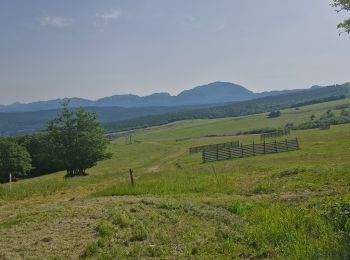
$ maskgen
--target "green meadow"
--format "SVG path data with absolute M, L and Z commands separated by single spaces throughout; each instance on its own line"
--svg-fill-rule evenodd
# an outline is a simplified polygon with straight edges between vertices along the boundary
M 234 135 L 241 132 L 264 128 L 282 128 L 288 123 L 300 124 L 309 120 L 313 113 L 317 118 L 330 109 L 336 114 L 341 113 L 339 107 L 350 104 L 350 98 L 337 101 L 284 110 L 279 118 L 267 119 L 267 114 L 231 118 L 182 121 L 162 126 L 133 131 L 130 145 L 127 137 L 121 137 L 111 142 L 109 149 L 113 154 L 112 159 L 101 162 L 89 171 L 89 176 L 64 179 L 64 172 L 23 180 L 16 183 L 0 185 L 0 259 L 47 259 L 47 255 L 54 259 L 124 259 L 133 258 L 194 259 L 350 259 L 350 124 L 332 126 L 330 130 L 312 129 L 292 132 L 288 139 L 298 137 L 301 149 L 296 151 L 202 164 L 201 154 L 189 155 L 188 148 L 195 146 L 238 140 L 244 144 L 261 141 L 259 135 Z M 129 169 L 133 169 L 136 186 L 130 184 Z

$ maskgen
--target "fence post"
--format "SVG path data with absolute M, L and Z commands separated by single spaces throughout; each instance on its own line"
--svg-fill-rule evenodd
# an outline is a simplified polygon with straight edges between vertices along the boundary
M 299 144 L 298 138 L 296 138 L 297 149 L 299 150 L 300 149 Z
M 133 174 L 133 170 L 131 169 L 129 169 L 130 178 L 132 187 L 134 187 L 134 181 Z
M 9 181 L 10 191 L 12 191 L 12 175 L 13 174 L 9 173 Z
M 243 145 L 241 143 L 241 152 L 242 158 L 244 156 Z
M 206 163 L 205 154 L 205 150 L 203 150 L 202 153 L 202 162 L 205 163 Z
M 255 155 L 255 142 L 253 140 L 253 155 Z
M 219 148 L 220 147 L 216 146 L 216 156 L 217 162 L 219 159 Z
M 286 149 L 288 152 L 289 150 L 288 143 L 287 139 L 285 139 Z
M 278 152 L 277 145 L 277 141 L 275 139 L 274 143 L 275 147 L 275 152 Z
M 266 144 L 265 139 L 263 144 L 264 148 L 264 154 L 266 154 Z

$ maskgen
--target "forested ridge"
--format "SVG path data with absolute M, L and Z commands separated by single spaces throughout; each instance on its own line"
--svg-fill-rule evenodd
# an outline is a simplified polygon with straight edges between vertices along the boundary
M 229 117 L 234 117 L 269 112 L 276 110 L 312 104 L 326 102 L 333 100 L 342 99 L 350 96 L 350 83 L 346 83 L 346 84 L 324 87 L 291 93 L 268 97 L 220 106 L 206 108 L 196 109 L 190 111 L 186 111 L 148 116 L 112 123 L 107 123 L 102 125 L 110 132 L 117 131 L 130 130 L 147 127 L 161 125 L 177 121 L 189 119 L 209 119 Z

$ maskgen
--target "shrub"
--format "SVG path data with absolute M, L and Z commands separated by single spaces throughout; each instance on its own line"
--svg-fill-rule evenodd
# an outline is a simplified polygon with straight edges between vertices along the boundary
M 268 118 L 276 118 L 281 116 L 281 112 L 279 110 L 277 111 L 273 111 L 268 114 Z
M 255 134 L 270 133 L 275 132 L 281 129 L 273 128 L 261 128 L 259 129 L 254 129 L 246 131 L 241 131 L 236 134 L 239 135 L 246 135 Z
M 106 221 L 103 221 L 98 225 L 97 230 L 102 237 L 109 236 L 113 234 L 113 226 L 110 222 Z

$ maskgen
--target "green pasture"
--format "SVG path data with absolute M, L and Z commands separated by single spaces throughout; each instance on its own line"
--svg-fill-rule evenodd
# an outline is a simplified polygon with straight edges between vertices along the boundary
M 109 148 L 114 158 L 99 163 L 97 167 L 89 170 L 89 176 L 64 180 L 63 172 L 30 179 L 21 180 L 17 183 L 0 185 L 0 259 L 41 259 L 48 255 L 55 259 L 126 259 L 130 258 L 203 259 L 348 259 L 350 250 L 349 242 L 350 227 L 350 125 L 332 126 L 330 130 L 314 130 L 292 131 L 291 135 L 280 139 L 298 137 L 301 149 L 297 151 L 202 164 L 201 154 L 189 155 L 188 148 L 195 146 L 238 140 L 244 144 L 260 141 L 259 135 L 204 137 L 208 135 L 233 135 L 240 132 L 263 128 L 282 128 L 288 123 L 298 124 L 309 120 L 312 113 L 318 117 L 330 109 L 335 113 L 340 113 L 339 106 L 350 105 L 350 99 L 342 100 L 281 111 L 281 117 L 268 120 L 265 114 L 234 118 L 207 120 L 189 120 L 132 132 L 132 144 L 128 144 L 123 136 L 112 142 Z M 135 187 L 130 186 L 129 168 L 134 170 Z M 183 141 L 175 141 L 182 138 L 193 138 Z

